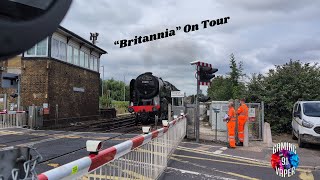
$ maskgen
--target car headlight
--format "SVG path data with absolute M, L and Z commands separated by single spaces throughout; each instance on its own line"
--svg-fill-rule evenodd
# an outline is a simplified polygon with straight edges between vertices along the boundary
M 314 124 L 310 122 L 303 119 L 302 124 L 302 126 L 307 128 L 311 128 L 315 125 Z

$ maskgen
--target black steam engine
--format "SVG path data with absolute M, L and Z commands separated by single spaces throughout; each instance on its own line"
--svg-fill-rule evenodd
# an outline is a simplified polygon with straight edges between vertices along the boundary
M 171 91 L 179 91 L 174 85 L 155 76 L 150 72 L 146 72 L 146 73 L 139 75 L 136 79 L 132 79 L 130 83 L 130 103 L 128 109 L 129 112 L 136 114 L 136 122 L 141 122 L 142 124 L 146 124 L 154 122 L 156 114 L 160 120 L 168 118 L 168 104 L 171 104 Z

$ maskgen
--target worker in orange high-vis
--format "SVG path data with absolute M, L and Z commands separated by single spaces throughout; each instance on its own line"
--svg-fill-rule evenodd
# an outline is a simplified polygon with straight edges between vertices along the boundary
M 243 146 L 244 136 L 244 127 L 246 122 L 248 118 L 248 108 L 246 104 L 245 103 L 245 99 L 241 99 L 240 102 L 240 106 L 237 111 L 238 117 L 238 138 L 240 142 L 239 142 L 235 145 L 239 146 Z
M 229 108 L 227 116 L 224 120 L 227 121 L 228 134 L 229 138 L 229 143 L 228 147 L 231 148 L 235 148 L 236 146 L 235 135 L 236 119 L 236 113 L 235 111 L 233 102 L 229 102 L 228 106 Z

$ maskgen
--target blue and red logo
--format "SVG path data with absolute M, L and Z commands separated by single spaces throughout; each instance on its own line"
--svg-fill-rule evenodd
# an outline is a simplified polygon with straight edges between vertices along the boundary
M 272 168 L 274 168 L 276 172 L 276 174 L 280 176 L 281 177 L 290 177 L 294 175 L 297 168 L 299 164 L 299 157 L 296 151 L 296 146 L 290 143 L 286 142 L 282 142 L 275 145 L 274 145 L 273 149 L 273 153 L 271 157 L 271 162 Z

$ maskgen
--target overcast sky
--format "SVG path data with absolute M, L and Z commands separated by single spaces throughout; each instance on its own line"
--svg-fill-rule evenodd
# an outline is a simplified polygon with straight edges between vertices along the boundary
M 260 1 L 244 0 L 240 1 L 236 0 L 173 0 L 89 0 L 75 0 L 61 25 L 85 38 L 89 39 L 90 32 L 99 32 L 98 45 L 109 53 L 102 56 L 101 63 L 105 68 L 105 79 L 113 78 L 122 81 L 126 75 L 126 83 L 140 74 L 146 72 L 152 72 L 175 85 L 179 90 L 186 91 L 188 95 L 196 92 L 196 81 L 194 77 L 195 69 L 190 65 L 191 61 L 199 60 L 210 63 L 219 70 L 218 75 L 223 74 L 229 71 L 229 55 L 233 52 L 238 61 L 243 61 L 245 73 L 265 73 L 276 64 L 282 64 L 288 62 L 290 58 L 296 60 L 300 60 L 304 62 L 318 62 L 320 54 L 320 30 L 319 26 L 320 8 L 320 1 L 308 0 L 268 0 Z M 123 48 L 114 45 L 114 41 L 124 39 L 132 39 L 136 36 L 145 36 L 181 26 L 182 28 L 187 24 L 199 24 L 199 30 L 191 33 L 185 33 L 181 30 L 176 32 L 176 36 Z M 203 29 L 201 24 L 202 20 L 213 20 L 229 16 L 228 24 Z M 206 93 L 206 86 L 201 88 Z

